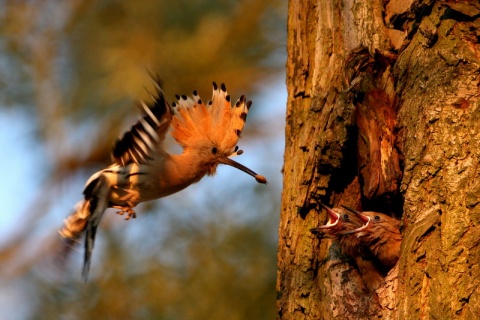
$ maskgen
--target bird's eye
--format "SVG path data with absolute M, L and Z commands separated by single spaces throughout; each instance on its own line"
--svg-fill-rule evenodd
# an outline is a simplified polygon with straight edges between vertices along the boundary
M 215 154 L 217 153 L 217 148 L 215 147 L 214 146 L 211 150 L 212 153 Z
M 343 214 L 343 218 L 345 219 L 349 219 L 349 215 L 347 214 Z
M 377 215 L 373 218 L 377 221 L 380 221 L 380 216 Z

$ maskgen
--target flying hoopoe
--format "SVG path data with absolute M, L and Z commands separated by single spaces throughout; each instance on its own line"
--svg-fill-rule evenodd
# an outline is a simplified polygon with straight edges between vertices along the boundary
M 213 93 L 212 100 L 205 104 L 195 90 L 192 97 L 176 96 L 178 101 L 170 106 L 166 101 L 159 82 L 155 80 L 156 92 L 152 97 L 154 102 L 147 104 L 141 102 L 144 116 L 114 144 L 112 154 L 113 164 L 91 176 L 86 183 L 83 193 L 84 197 L 77 205 L 74 213 L 65 219 L 64 226 L 59 233 L 71 244 L 76 242 L 84 231 L 86 232 L 84 261 L 82 278 L 87 281 L 96 231 L 105 210 L 109 207 L 119 209 L 119 214 L 126 214 L 126 219 L 136 216 L 134 208 L 138 203 L 171 195 L 199 181 L 203 176 L 215 174 L 218 164 L 230 165 L 254 177 L 258 183 L 267 184 L 266 178 L 229 158 L 243 153 L 237 146 L 251 103 L 243 94 L 233 106 L 224 84 L 219 87 L 213 81 Z M 181 154 L 168 154 L 163 147 L 163 141 L 170 125 L 172 129 L 171 134 L 183 149 Z
M 397 263 L 400 255 L 400 249 L 402 240 L 402 236 L 400 232 L 400 221 L 384 214 L 372 211 L 368 211 L 360 212 L 345 206 L 342 207 L 356 214 L 363 222 L 361 227 L 346 232 L 343 234 L 348 235 L 353 234 L 365 245 L 369 248 L 371 252 L 375 255 L 379 262 L 389 270 Z

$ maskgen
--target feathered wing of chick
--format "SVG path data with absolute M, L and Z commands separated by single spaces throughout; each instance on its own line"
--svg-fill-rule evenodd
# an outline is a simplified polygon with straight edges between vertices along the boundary
M 105 210 L 110 207 L 120 209 L 119 214 L 127 214 L 127 219 L 136 216 L 134 208 L 138 203 L 167 196 L 181 190 L 198 181 L 204 176 L 214 174 L 218 164 L 227 164 L 245 172 L 254 177 L 260 183 L 268 183 L 264 177 L 228 157 L 242 154 L 236 145 L 240 137 L 251 102 L 247 102 L 243 95 L 232 108 L 230 98 L 223 83 L 219 89 L 215 83 L 211 102 L 205 105 L 195 90 L 192 98 L 177 95 L 178 102 L 173 104 L 173 108 L 167 103 L 160 85 L 156 83 L 156 93 L 152 96 L 153 102 L 149 104 L 142 103 L 143 117 L 115 143 L 112 153 L 114 164 L 92 175 L 85 185 L 84 192 L 84 199 L 77 204 L 75 212 L 65 219 L 65 224 L 60 233 L 71 245 L 86 231 L 84 264 L 82 274 L 83 279 L 87 280 L 96 231 Z M 173 127 L 172 135 L 183 148 L 182 154 L 174 155 L 167 153 L 163 147 L 163 141 L 170 126 Z
M 368 211 L 360 212 L 347 207 L 344 208 L 354 213 L 364 221 L 361 227 L 348 231 L 349 235 L 355 235 L 364 245 L 368 246 L 370 250 L 377 258 L 383 266 L 389 270 L 397 263 L 400 255 L 400 249 L 402 240 L 402 236 L 400 232 L 400 221 L 387 215 L 372 211 Z

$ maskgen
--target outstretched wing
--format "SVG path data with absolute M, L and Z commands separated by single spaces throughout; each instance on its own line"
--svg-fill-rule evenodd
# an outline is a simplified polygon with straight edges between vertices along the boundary
M 154 153 L 157 152 L 160 145 L 164 139 L 172 118 L 171 109 L 165 98 L 159 82 L 155 80 L 156 88 L 156 93 L 152 96 L 153 102 L 147 104 L 142 101 L 141 104 L 144 116 L 135 123 L 130 130 L 125 133 L 121 138 L 117 140 L 113 147 L 112 156 L 114 162 L 122 166 L 132 163 L 142 163 L 149 159 L 153 158 Z

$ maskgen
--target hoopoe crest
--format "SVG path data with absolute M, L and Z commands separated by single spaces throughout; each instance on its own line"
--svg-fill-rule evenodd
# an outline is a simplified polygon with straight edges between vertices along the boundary
M 228 154 L 234 154 L 236 150 L 234 150 L 244 126 L 249 109 L 251 105 L 251 101 L 247 102 L 245 96 L 241 96 L 232 109 L 231 104 L 231 99 L 227 92 L 224 84 L 222 84 L 220 90 L 214 82 L 214 87 L 212 100 L 210 100 L 206 106 L 195 91 L 193 93 L 193 99 L 185 96 L 177 96 L 178 102 L 178 106 L 173 109 L 175 115 L 172 120 L 172 124 L 173 130 L 172 135 L 183 148 L 200 148 L 209 141 L 217 147 L 218 151 L 224 152 Z
M 71 245 L 86 231 L 83 279 L 87 279 L 96 231 L 105 210 L 110 207 L 120 209 L 119 214 L 127 213 L 127 220 L 131 217 L 135 218 L 136 214 L 133 208 L 140 202 L 164 197 L 179 191 L 198 181 L 205 175 L 214 175 L 218 164 L 230 165 L 254 177 L 258 183 L 267 184 L 267 178 L 229 158 L 244 153 L 238 149 L 237 144 L 244 126 L 251 103 L 243 94 L 233 106 L 224 84 L 219 87 L 214 81 L 212 100 L 205 104 L 195 90 L 192 97 L 176 95 L 177 101 L 170 106 L 167 102 L 158 81 L 156 81 L 156 93 L 152 96 L 153 102 L 149 104 L 141 103 L 144 116 L 114 144 L 112 155 L 114 164 L 92 175 L 84 188 L 84 198 L 77 206 L 75 212 L 65 219 L 65 224 L 60 233 Z M 171 125 L 171 134 L 183 149 L 181 154 L 168 154 L 163 147 L 163 141 Z

